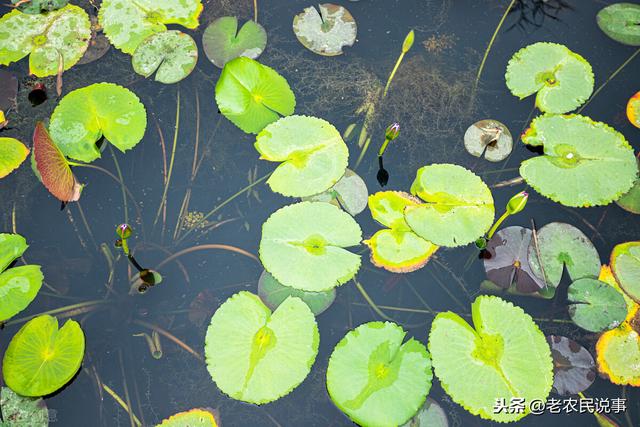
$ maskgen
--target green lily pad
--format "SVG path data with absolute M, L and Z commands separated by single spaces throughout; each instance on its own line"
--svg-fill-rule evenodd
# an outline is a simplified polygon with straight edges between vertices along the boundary
M 0 233 L 0 271 L 4 271 L 8 266 L 25 252 L 28 246 L 24 237 L 18 234 Z
M 407 423 L 403 424 L 402 427 L 449 427 L 449 424 L 447 416 L 445 412 L 439 404 L 431 398 L 427 398 L 423 406 L 416 415 L 410 419 Z
M 584 391 L 589 388 L 596 378 L 596 368 L 594 359 L 587 349 L 576 342 L 564 336 L 550 335 L 546 339 L 551 347 L 554 366 L 554 380 L 553 391 L 562 396 L 566 396 L 575 395 Z
M 236 294 L 223 303 L 213 315 L 205 340 L 205 350 L 207 367 L 212 378 L 221 391 L 235 399 L 251 403 L 261 404 L 273 401 L 289 393 L 299 385 L 308 374 L 317 354 L 319 342 L 319 334 L 313 313 L 301 299 L 289 296 L 273 313 L 262 302 L 259 297 L 245 290 Z
M 430 357 L 423 344 L 412 338 L 403 343 L 406 333 L 400 326 L 390 322 L 370 322 L 361 325 L 346 334 L 344 338 L 337 344 L 329 360 L 327 371 L 327 389 L 333 402 L 357 424 L 365 426 L 396 426 L 407 422 L 422 406 L 431 387 L 432 374 Z
M 492 194 L 486 184 L 476 175 L 470 171 L 460 166 L 451 164 L 433 164 L 419 169 L 416 178 L 411 187 L 411 193 L 419 197 L 426 203 L 405 207 L 405 220 L 412 230 L 419 236 L 439 246 L 453 247 L 465 245 L 473 242 L 486 233 L 492 225 L 495 213 Z
M 306 291 L 315 292 L 329 291 L 353 278 L 359 269 L 361 263 L 360 256 L 348 251 L 344 248 L 359 245 L 362 237 L 360 226 L 350 215 L 331 204 L 319 202 L 302 202 L 286 206 L 273 213 L 263 225 L 259 251 L 261 260 L 265 268 L 283 285 Z
M 619 198 L 631 189 L 638 176 L 638 168 L 633 149 L 622 135 L 604 123 L 592 121 L 590 118 L 578 115 L 559 116 L 555 115 L 544 115 L 534 119 L 522 139 L 525 144 L 544 147 L 544 155 L 525 160 L 520 167 L 520 173 L 527 183 L 542 195 L 567 206 L 584 207 L 599 205 L 606 205 Z
M 25 397 L 17 394 L 8 387 L 3 387 L 0 391 L 0 406 L 4 423 L 0 420 L 0 425 L 4 427 L 47 427 L 49 424 L 49 413 L 46 404 L 42 398 Z
M 328 3 L 318 5 L 319 11 L 313 6 L 307 7 L 299 14 L 294 17 L 293 26 L 293 30 L 301 44 L 315 53 L 325 56 L 336 56 L 343 53 L 343 47 L 348 46 L 352 46 L 355 42 L 357 34 L 357 26 L 353 17 L 347 9 L 342 6 Z
M 503 124 L 495 120 L 482 120 L 475 123 L 466 130 L 464 137 L 464 144 L 468 153 L 478 158 L 484 154 L 485 159 L 492 162 L 499 162 L 507 158 L 512 151 L 513 147 L 513 138 L 508 128 Z
M 12 339 L 5 353 L 3 361 L 3 373 L 6 384 L 18 394 L 31 397 L 48 395 L 61 388 L 73 378 L 80 368 L 84 354 L 85 346 L 85 338 L 79 324 L 73 320 L 68 320 L 59 330 L 57 318 L 47 315 L 41 315 L 27 322 L 16 334 Z
M 479 296 L 472 305 L 473 328 L 460 316 L 451 312 L 437 314 L 432 324 L 428 342 L 435 373 L 444 389 L 453 400 L 475 415 L 498 422 L 511 422 L 521 419 L 531 411 L 527 405 L 535 399 L 545 401 L 553 385 L 553 365 L 549 346 L 543 334 L 530 316 L 518 307 L 495 296 Z M 523 412 L 509 411 L 494 411 L 497 398 L 510 402 L 512 398 L 524 398 L 525 408 Z
M 100 157 L 100 152 L 95 143 L 103 136 L 118 149 L 123 152 L 134 147 L 141 140 L 144 135 L 147 123 L 146 111 L 139 99 L 132 91 L 112 83 L 99 83 L 72 91 L 62 99 L 52 114 L 49 129 L 50 135 L 63 154 L 69 157 L 86 162 L 91 162 Z
M 199 16 L 203 9 L 202 0 L 103 0 L 101 6 L 99 14 L 99 21 L 105 34 L 116 48 L 128 54 L 133 54 L 138 46 L 148 37 L 155 33 L 163 32 L 167 30 L 166 24 L 177 24 L 190 29 L 196 29 L 199 24 Z
M 633 242 L 628 242 L 617 245 L 613 250 L 611 256 L 611 267 L 618 283 L 624 292 L 635 301 L 640 303 L 640 240 Z
M 0 137 L 0 178 L 4 178 L 21 165 L 27 157 L 29 153 L 29 149 L 22 143 L 18 140 L 14 138 Z
M 573 52 L 563 45 L 553 43 L 539 42 L 528 46 L 515 53 L 508 63 L 506 74 L 506 83 L 512 94 L 523 99 L 537 92 L 536 105 L 541 111 L 556 114 L 562 114 L 574 110 L 585 102 L 592 95 L 594 84 L 594 78 L 591 66 L 583 57 Z
M 369 194 L 367 186 L 363 179 L 358 174 L 347 168 L 341 179 L 328 190 L 322 193 L 307 197 L 302 198 L 303 201 L 314 201 L 330 203 L 340 207 L 351 215 L 354 216 L 360 213 L 366 208 Z
M 216 412 L 210 409 L 195 408 L 188 411 L 178 413 L 173 415 L 167 419 L 163 420 L 157 427 L 218 427 Z
M 60 9 L 44 14 L 28 14 L 15 10 L 5 15 L 0 18 L 0 65 L 8 65 L 30 55 L 29 62 L 30 73 L 40 77 L 57 75 L 61 60 L 64 70 L 68 70 L 80 60 L 87 49 L 91 34 L 89 15 L 81 8 L 73 5 L 68 5 Z
M 406 206 L 420 206 L 420 201 L 408 193 L 392 191 L 377 192 L 369 197 L 369 208 L 374 219 L 388 229 L 379 230 L 368 240 L 362 241 L 371 249 L 371 262 L 376 266 L 397 273 L 402 273 L 414 271 L 423 267 L 439 247 L 413 233 L 403 217 Z
M 258 62 L 246 57 L 239 57 L 232 60 L 225 65 L 216 86 L 216 102 L 221 113 L 244 132 L 257 134 L 267 125 L 276 121 L 282 116 L 288 116 L 293 114 L 295 106 L 295 97 L 285 78 L 272 69 Z
M 337 183 L 344 174 L 348 163 L 349 151 L 338 130 L 328 122 L 319 118 L 295 115 L 282 118 L 266 127 L 257 135 L 255 147 L 260 154 L 261 159 L 276 162 L 283 162 L 266 181 L 273 191 L 287 196 L 296 197 L 312 196 L 327 190 Z
M 324 292 L 309 292 L 282 285 L 268 272 L 264 270 L 259 279 L 258 284 L 258 294 L 265 305 L 272 310 L 276 310 L 287 298 L 291 296 L 299 298 L 307 304 L 315 316 L 317 316 L 327 310 L 333 303 L 336 297 L 336 290 L 332 289 Z
M 140 43 L 133 54 L 132 63 L 134 70 L 139 74 L 149 78 L 155 72 L 155 80 L 162 83 L 169 84 L 175 83 L 185 78 L 192 72 L 196 65 L 198 57 L 197 45 L 191 36 L 176 30 L 172 30 L 153 34 Z
M 624 195 L 615 202 L 620 207 L 628 212 L 635 214 L 640 214 L 640 180 L 637 180 L 631 190 Z
M 17 9 L 23 13 L 32 14 L 38 14 L 55 10 L 62 8 L 68 4 L 69 0 L 11 0 L 12 5 L 17 5 Z
M 616 328 L 624 321 L 627 314 L 627 307 L 626 302 L 621 293 L 611 286 L 596 279 L 590 278 L 583 278 L 572 283 L 568 290 L 569 312 L 570 316 L 575 324 L 584 329 L 593 332 L 600 332 Z
M 598 278 L 601 266 L 600 257 L 594 245 L 584 233 L 570 224 L 554 222 L 546 225 L 537 231 L 538 249 L 542 262 L 542 269 L 533 240 L 530 245 L 528 251 L 528 260 L 534 274 L 548 285 L 549 291 L 547 296 L 552 297 L 556 288 L 560 283 L 565 266 L 572 281 L 584 278 Z
M 246 22 L 238 32 L 238 21 L 236 17 L 228 16 L 219 18 L 212 22 L 205 30 L 203 34 L 203 48 L 209 60 L 219 68 L 223 68 L 226 63 L 237 57 L 247 57 L 253 59 L 258 58 L 262 53 L 266 47 L 267 41 L 267 34 L 264 28 L 258 23 L 250 20 Z
M 627 104 L 626 112 L 628 119 L 635 127 L 640 128 L 640 91 L 636 92 L 629 100 Z
M 597 24 L 604 33 L 615 41 L 628 45 L 635 46 L 640 46 L 640 5 L 633 3 L 617 3 L 608 6 L 599 11 L 597 15 Z

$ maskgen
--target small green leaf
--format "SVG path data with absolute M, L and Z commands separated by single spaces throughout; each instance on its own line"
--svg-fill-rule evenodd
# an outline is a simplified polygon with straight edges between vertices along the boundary
M 464 145 L 468 153 L 476 157 L 480 157 L 484 155 L 485 159 L 492 162 L 499 162 L 505 159 L 511 154 L 513 147 L 513 138 L 508 128 L 503 124 L 495 120 L 482 120 L 475 123 L 466 130 L 464 137 Z
M 259 24 L 251 20 L 246 22 L 238 33 L 238 21 L 236 17 L 229 16 L 219 18 L 212 22 L 206 29 L 203 34 L 203 46 L 205 53 L 210 61 L 219 68 L 223 68 L 226 63 L 238 57 L 242 56 L 254 59 L 258 58 L 265 49 L 267 42 L 267 34 L 264 28 Z
M 38 14 L 48 12 L 62 8 L 68 4 L 69 0 L 11 0 L 12 5 L 17 5 L 17 9 L 23 13 L 32 14 Z
M 198 57 L 197 45 L 191 36 L 176 30 L 172 30 L 153 34 L 140 43 L 133 54 L 132 61 L 133 68 L 139 74 L 149 78 L 155 72 L 155 80 L 162 83 L 169 84 L 175 83 L 185 78 L 192 72 L 196 65 Z
M 13 427 L 45 427 L 49 426 L 49 413 L 45 401 L 41 398 L 26 397 L 18 395 L 8 387 L 2 387 L 0 394 L 0 408 L 2 412 L 2 416 L 5 422 L 0 421 L 0 426 Z
M 302 198 L 302 201 L 314 201 L 331 203 L 340 207 L 351 215 L 354 216 L 360 213 L 366 208 L 369 194 L 367 186 L 363 179 L 358 174 L 347 168 L 344 174 L 336 184 L 325 192 L 311 196 Z
M 259 279 L 258 284 L 258 294 L 263 302 L 272 310 L 276 310 L 287 298 L 291 296 L 299 298 L 307 304 L 315 316 L 317 316 L 327 310 L 333 303 L 336 297 L 336 290 L 332 289 L 324 292 L 309 292 L 282 285 L 268 272 L 264 270 Z
M 216 414 L 214 410 L 197 408 L 182 412 L 173 415 L 167 419 L 163 420 L 157 427 L 217 427 L 218 425 Z
M 568 290 L 569 313 L 574 323 L 580 327 L 591 332 L 600 332 L 616 328 L 624 321 L 627 313 L 627 305 L 622 295 L 613 287 L 596 279 L 590 278 L 583 278 L 572 283 Z
M 305 8 L 304 11 L 294 17 L 293 26 L 293 30 L 301 44 L 314 53 L 325 56 L 334 56 L 343 54 L 343 46 L 352 46 L 355 42 L 357 34 L 357 26 L 353 17 L 347 9 L 342 6 L 328 3 L 318 5 L 319 11 L 313 6 Z
M 632 125 L 640 129 L 640 91 L 632 96 L 628 101 L 626 111 L 628 119 Z
M 29 153 L 29 149 L 22 143 L 18 140 L 14 138 L 0 137 L 0 178 L 4 178 L 21 165 L 27 157 Z
M 611 267 L 619 285 L 626 294 L 636 302 L 640 302 L 640 240 L 633 242 L 628 242 L 617 245 L 613 250 L 611 256 Z
M 12 268 L 1 273 L 0 276 L 0 300 L 2 303 L 0 306 L 0 321 L 7 320 L 23 310 L 34 300 L 42 284 L 44 278 L 39 265 L 26 265 Z
M 597 15 L 597 24 L 604 33 L 615 41 L 628 45 L 635 46 L 640 46 L 640 5 L 633 3 L 617 3 L 608 6 L 599 11 Z
M 12 262 L 21 256 L 26 250 L 28 246 L 24 237 L 18 234 L 0 233 L 0 272 L 5 270 Z

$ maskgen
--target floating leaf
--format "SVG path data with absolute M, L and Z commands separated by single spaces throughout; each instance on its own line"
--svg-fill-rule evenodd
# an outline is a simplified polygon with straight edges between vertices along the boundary
M 261 260 L 265 268 L 283 285 L 310 292 L 322 292 L 330 290 L 350 280 L 358 271 L 361 263 L 360 256 L 348 251 L 343 248 L 359 245 L 362 237 L 360 227 L 350 215 L 331 204 L 319 202 L 302 202 L 286 206 L 273 213 L 263 225 L 259 251 Z
M 628 102 L 626 110 L 627 116 L 630 122 L 636 127 L 640 128 L 640 90 L 630 98 Z
M 173 415 L 167 419 L 163 420 L 157 427 L 217 427 L 218 425 L 216 414 L 213 410 L 196 408 L 188 411 L 178 413 Z
M 640 179 L 634 185 L 630 191 L 617 200 L 616 199 L 616 204 L 628 212 L 635 214 L 640 214 Z
M 25 397 L 17 394 L 8 387 L 2 387 L 0 394 L 0 408 L 2 412 L 2 416 L 5 422 L 0 421 L 0 425 L 7 427 L 47 427 L 49 424 L 49 413 L 46 404 L 42 398 Z
M 554 369 L 554 378 L 553 391 L 558 394 L 564 396 L 575 395 L 584 391 L 591 386 L 596 377 L 596 371 L 595 362 L 591 354 L 582 346 L 576 342 L 566 337 L 562 336 L 551 335 L 546 338 L 550 346 L 553 359 Z
M 219 68 L 223 68 L 225 64 L 233 59 L 241 56 L 255 59 L 259 57 L 265 49 L 267 42 L 267 34 L 264 28 L 258 23 L 250 20 L 246 22 L 238 32 L 238 21 L 236 17 L 228 16 L 219 18 L 212 22 L 205 30 L 203 34 L 203 48 L 209 60 Z
M 118 149 L 123 152 L 134 147 L 143 138 L 147 122 L 146 112 L 144 106 L 133 92 L 123 87 L 110 83 L 99 83 L 72 91 L 63 98 L 52 114 L 49 129 L 51 137 L 63 154 L 69 157 L 86 162 L 90 162 L 100 157 L 100 152 L 95 143 L 103 136 Z
M 221 113 L 237 126 L 245 132 L 257 134 L 267 125 L 276 121 L 282 116 L 288 116 L 293 114 L 295 106 L 295 97 L 286 80 L 271 68 L 249 58 L 243 57 L 238 57 L 225 65 L 216 86 L 216 102 Z
M 549 293 L 548 297 L 552 297 L 561 280 L 565 266 L 572 281 L 587 277 L 594 278 L 598 276 L 601 265 L 600 258 L 594 245 L 585 234 L 575 227 L 565 223 L 554 222 L 546 225 L 537 231 L 538 250 L 536 250 L 534 241 L 530 244 L 528 259 L 533 272 L 549 286 Z M 538 251 L 542 260 L 542 269 L 538 255 Z
M 369 322 L 359 326 L 354 330 L 348 332 L 336 346 L 329 360 L 327 371 L 327 389 L 333 402 L 357 424 L 365 426 L 395 426 L 405 423 L 420 409 L 430 389 L 432 377 L 430 358 L 424 345 L 412 338 L 403 343 L 406 333 L 400 326 L 390 322 Z
M 553 384 L 553 365 L 549 347 L 544 336 L 530 316 L 517 306 L 493 296 L 479 296 L 472 305 L 473 328 L 457 314 L 450 312 L 438 314 L 432 324 L 428 342 L 435 372 L 442 386 L 452 399 L 473 414 L 483 418 L 501 422 L 512 422 L 520 419 L 529 413 L 528 405 L 523 412 L 511 411 L 494 411 L 496 399 L 502 398 L 509 402 L 513 397 L 523 398 L 525 403 L 531 402 L 535 399 L 546 400 Z
M 102 29 L 99 24 L 97 16 L 91 14 L 90 18 L 91 24 L 91 38 L 89 42 L 88 48 L 78 63 L 79 64 L 87 64 L 95 61 L 103 57 L 110 49 L 111 45 L 107 37 L 102 33 Z
M 532 230 L 517 226 L 511 226 L 503 229 L 496 233 L 488 243 L 486 249 L 490 256 L 484 259 L 484 266 L 488 279 L 501 288 L 508 289 L 514 286 L 519 293 L 531 293 L 539 291 L 546 287 L 545 282 L 537 277 L 529 263 L 528 256 L 532 238 Z
M 176 30 L 172 30 L 153 34 L 140 43 L 133 54 L 132 63 L 134 70 L 139 74 L 149 78 L 155 72 L 155 80 L 162 83 L 169 84 L 175 83 L 187 77 L 194 70 L 198 57 L 197 43 L 188 35 Z
M 520 167 L 520 174 L 536 191 L 549 198 L 566 206 L 581 207 L 609 204 L 630 190 L 637 178 L 638 168 L 633 150 L 622 134 L 605 124 L 593 121 L 587 117 L 576 115 L 560 116 L 544 115 L 534 119 L 522 139 L 525 144 L 544 147 L 544 155 L 525 160 Z
M 18 234 L 0 233 L 0 272 L 5 270 L 8 266 L 25 252 L 28 246 L 24 237 Z
M 16 101 L 18 89 L 18 80 L 13 74 L 8 71 L 4 70 L 0 70 L 0 111 L 6 113 L 16 107 Z
M 627 313 L 627 305 L 622 295 L 615 289 L 609 285 L 593 278 L 583 278 L 574 282 L 569 286 L 568 291 L 569 313 L 574 323 L 580 327 L 591 332 L 600 332 L 615 328 L 620 325 L 625 318 Z
M 406 206 L 405 211 L 405 218 L 407 223 L 417 235 L 437 245 L 450 247 L 461 246 L 473 242 L 491 228 L 494 217 L 494 207 L 492 194 L 487 186 L 478 176 L 461 166 L 450 164 L 433 164 L 419 169 L 411 188 L 411 193 L 421 198 L 426 203 L 415 206 Z
M 640 46 L 640 5 L 629 3 L 617 3 L 608 6 L 599 11 L 597 15 L 597 23 L 601 30 L 608 36 L 616 41 L 627 45 L 636 46 Z
M 80 60 L 87 48 L 91 34 L 89 17 L 82 8 L 72 5 L 68 5 L 63 8 L 44 14 L 28 14 L 15 10 L 5 15 L 0 18 L 0 65 L 8 65 L 30 55 L 29 62 L 30 73 L 40 77 L 58 75 L 60 62 L 64 70 L 68 70 Z
M 332 187 L 344 175 L 348 162 L 349 151 L 338 130 L 328 122 L 319 118 L 295 115 L 282 118 L 264 128 L 257 136 L 255 146 L 262 159 L 275 162 L 282 162 L 269 178 L 267 182 L 273 191 L 287 196 L 296 197 L 311 196 L 322 192 Z
M 613 250 L 611 256 L 611 268 L 622 290 L 631 298 L 637 302 L 640 302 L 640 241 L 628 242 L 617 245 Z
M 425 403 L 418 413 L 405 424 L 401 427 L 448 427 L 449 425 L 448 419 L 446 413 L 438 403 L 431 398 L 427 398 Z
M 353 216 L 359 214 L 367 207 L 368 193 L 368 189 L 365 182 L 358 174 L 347 168 L 344 174 L 336 184 L 328 190 L 322 193 L 307 197 L 302 198 L 303 201 L 318 201 L 330 203 L 340 207 Z
M 573 52 L 563 45 L 553 43 L 539 42 L 528 46 L 515 53 L 508 63 L 506 74 L 506 84 L 513 95 L 523 99 L 537 92 L 536 105 L 541 111 L 556 114 L 562 114 L 574 110 L 585 102 L 592 95 L 594 84 L 594 78 L 591 66 L 583 57 Z
M 294 17 L 293 26 L 293 30 L 301 44 L 315 53 L 325 56 L 335 56 L 343 53 L 342 48 L 345 46 L 352 46 L 356 40 L 357 32 L 357 26 L 353 17 L 347 9 L 342 6 L 328 3 L 318 5 L 319 11 L 313 6 L 305 8 L 304 11 Z
M 389 271 L 401 273 L 414 271 L 423 267 L 437 250 L 437 246 L 415 234 L 409 227 L 404 219 L 404 211 L 407 206 L 418 206 L 421 202 L 409 194 L 402 192 L 387 191 L 375 193 L 369 197 L 369 207 L 374 219 L 381 224 L 389 228 L 378 231 L 368 240 L 362 241 L 371 249 L 371 262 L 378 267 L 384 268 Z
M 472 155 L 476 157 L 480 157 L 484 154 L 485 159 L 492 162 L 498 162 L 504 160 L 512 152 L 513 146 L 513 139 L 511 133 L 505 125 L 495 120 L 482 120 L 475 123 L 466 130 L 464 137 L 464 142 L 466 150 Z
M 336 290 L 332 289 L 324 292 L 309 292 L 282 285 L 268 272 L 264 270 L 259 279 L 258 284 L 258 294 L 265 305 L 272 310 L 276 310 L 289 296 L 297 297 L 304 301 L 309 307 L 315 316 L 317 316 L 327 310 L 333 303 L 336 297 Z
M 133 54 L 140 43 L 152 34 L 167 31 L 166 24 L 177 24 L 193 30 L 199 26 L 199 16 L 203 9 L 202 0 L 165 0 L 161 1 L 153 0 L 103 0 L 101 6 L 99 14 L 99 21 L 106 35 L 114 46 L 125 53 Z
M 68 320 L 59 330 L 57 318 L 47 315 L 41 315 L 27 322 L 16 334 L 12 339 L 4 355 L 3 364 L 3 373 L 6 384 L 17 393 L 24 396 L 42 396 L 50 394 L 61 388 L 73 378 L 80 368 L 84 354 L 85 344 L 84 335 L 78 323 L 73 320 Z
M 32 14 L 39 14 L 44 12 L 48 12 L 59 9 L 67 5 L 69 0 L 11 0 L 12 5 L 17 5 L 17 9 L 23 13 Z
M 0 178 L 4 178 L 21 165 L 27 157 L 29 153 L 29 149 L 17 139 L 13 138 L 0 137 Z
M 60 150 L 52 140 L 43 123 L 38 121 L 33 138 L 33 153 L 32 157 L 40 179 L 49 192 L 62 202 L 70 202 L 79 200 L 82 189 L 82 185 L 78 183 L 66 159 Z
M 289 393 L 301 383 L 308 374 L 317 354 L 319 342 L 319 334 L 313 313 L 301 299 L 289 296 L 273 313 L 261 301 L 257 295 L 244 291 L 234 295 L 221 305 L 213 316 L 205 340 L 206 363 L 212 378 L 224 393 L 235 399 L 251 403 L 261 404 L 273 401 Z

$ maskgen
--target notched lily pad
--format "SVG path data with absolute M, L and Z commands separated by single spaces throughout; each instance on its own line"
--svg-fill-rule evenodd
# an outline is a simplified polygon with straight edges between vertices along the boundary
M 550 346 L 553 359 L 554 369 L 554 378 L 553 391 L 558 394 L 564 396 L 575 395 L 584 391 L 589 388 L 596 378 L 596 369 L 595 362 L 592 355 L 582 346 L 576 342 L 564 336 L 551 335 L 546 338 Z
M 0 137 L 0 178 L 4 178 L 21 165 L 27 157 L 29 153 L 29 149 L 21 142 L 14 138 Z
M 613 250 L 611 256 L 611 268 L 622 290 L 631 298 L 636 302 L 640 302 L 640 240 L 633 242 L 628 242 L 617 245 Z
M 636 46 L 640 46 L 640 4 L 623 2 L 610 5 L 599 11 L 597 15 L 597 23 L 601 30 L 608 36 L 614 40 L 627 45 Z
M 640 180 L 637 180 L 631 190 L 620 198 L 614 202 L 620 207 L 628 212 L 635 214 L 640 214 Z
M 26 397 L 18 395 L 14 391 L 7 387 L 3 387 L 0 391 L 0 408 L 4 422 L 0 421 L 0 425 L 7 427 L 45 427 L 49 426 L 49 414 L 46 403 L 42 398 Z
M 484 154 L 485 159 L 492 162 L 498 162 L 504 160 L 512 152 L 513 146 L 513 138 L 508 128 L 503 124 L 495 120 L 482 120 L 475 123 L 466 130 L 464 137 L 464 144 L 467 151 L 472 155 L 476 157 L 480 157 Z
M 315 53 L 325 56 L 334 56 L 342 54 L 344 46 L 352 46 L 355 42 L 357 34 L 357 26 L 353 17 L 345 7 L 329 3 L 318 5 L 319 11 L 313 6 L 305 8 L 303 12 L 294 17 L 293 26 L 293 30 L 301 44 Z
M 635 127 L 640 128 L 640 90 L 630 98 L 627 105 L 626 112 L 628 119 Z
M 633 149 L 622 134 L 605 124 L 580 115 L 544 115 L 534 119 L 522 139 L 524 143 L 536 147 L 543 147 L 544 155 L 525 160 L 520 167 L 520 175 L 539 193 L 557 202 L 574 207 L 585 207 L 609 204 L 630 190 L 638 176 L 638 167 Z
M 290 296 L 299 298 L 307 304 L 315 316 L 317 316 L 327 310 L 333 303 L 336 297 L 336 290 L 332 289 L 324 292 L 310 292 L 304 291 L 283 285 L 279 282 L 268 272 L 264 270 L 259 279 L 258 284 L 258 294 L 262 300 L 271 310 L 275 310 Z
M 257 59 L 262 53 L 266 47 L 267 41 L 267 34 L 264 28 L 260 24 L 250 20 L 246 22 L 238 32 L 238 18 L 229 16 L 219 18 L 212 22 L 205 30 L 203 34 L 203 46 L 205 53 L 210 61 L 219 68 L 223 68 L 226 63 L 237 57 L 243 56 L 253 59 Z
M 207 408 L 204 409 L 200 408 L 196 408 L 183 412 L 177 413 L 162 421 L 157 427 L 217 427 L 219 424 L 217 418 L 217 414 L 215 410 Z
M 132 63 L 134 70 L 139 74 L 147 78 L 156 73 L 155 80 L 162 83 L 169 84 L 175 83 L 185 78 L 192 72 L 196 65 L 198 57 L 198 51 L 196 43 L 189 35 L 177 30 L 173 30 L 153 34 L 140 43 L 133 54 Z
M 576 281 L 571 284 L 568 289 L 569 314 L 575 324 L 582 328 L 591 332 L 600 332 L 616 328 L 624 321 L 627 313 L 627 307 L 626 302 L 621 294 L 613 287 L 594 278 L 584 278 Z
M 314 201 L 331 203 L 340 207 L 351 215 L 354 216 L 362 212 L 367 207 L 368 195 L 368 189 L 365 182 L 358 174 L 347 168 L 341 179 L 328 190 L 322 193 L 307 197 L 302 198 L 303 201 Z

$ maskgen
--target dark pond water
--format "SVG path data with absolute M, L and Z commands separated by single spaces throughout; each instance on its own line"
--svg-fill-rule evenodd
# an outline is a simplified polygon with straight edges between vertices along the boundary
M 202 355 L 205 332 L 212 312 L 228 297 L 239 290 L 255 291 L 262 268 L 254 259 L 225 249 L 206 249 L 209 244 L 226 245 L 257 254 L 261 224 L 278 208 L 293 201 L 274 194 L 260 183 L 213 213 L 204 229 L 175 229 L 186 190 L 191 192 L 188 208 L 192 219 L 207 213 L 274 167 L 260 160 L 249 137 L 217 113 L 213 92 L 220 71 L 201 54 L 197 69 L 180 84 L 167 86 L 143 79 L 134 73 L 127 56 L 113 49 L 99 61 L 75 67 L 64 75 L 64 92 L 102 81 L 119 83 L 138 93 L 150 117 L 144 141 L 126 155 L 108 148 L 94 164 L 123 179 L 131 193 L 124 205 L 121 187 L 109 174 L 93 169 L 75 168 L 78 179 L 87 184 L 79 203 L 70 204 L 63 212 L 26 165 L 0 182 L 0 226 L 3 231 L 15 230 L 26 237 L 30 246 L 25 259 L 42 265 L 48 285 L 20 317 L 97 299 L 102 303 L 72 314 L 84 329 L 88 345 L 82 370 L 70 385 L 46 400 L 57 426 L 129 426 L 129 416 L 95 384 L 97 378 L 124 397 L 127 388 L 134 411 L 148 426 L 174 413 L 194 407 L 216 407 L 225 426 L 304 426 L 352 425 L 331 402 L 325 388 L 325 372 L 330 351 L 348 330 L 364 322 L 380 319 L 351 282 L 339 288 L 336 303 L 318 318 L 321 341 L 319 354 L 308 378 L 287 397 L 259 408 L 224 397 L 211 380 L 204 363 L 167 339 L 162 339 L 164 355 L 154 360 L 139 333 L 149 331 L 144 322 L 162 327 Z M 527 24 L 518 11 L 510 14 L 491 51 L 475 103 L 470 99 L 471 88 L 481 56 L 508 3 L 504 0 L 365 0 L 340 3 L 348 7 L 358 23 L 358 42 L 340 58 L 317 57 L 299 44 L 291 30 L 292 17 L 310 3 L 302 0 L 260 1 L 260 21 L 269 34 L 269 45 L 260 60 L 287 77 L 298 99 L 297 112 L 326 118 L 342 131 L 359 118 L 356 112 L 376 83 L 385 80 L 395 61 L 406 32 L 416 29 L 416 42 L 399 71 L 387 101 L 381 107 L 373 125 L 376 148 L 387 124 L 398 120 L 404 130 L 385 155 L 385 166 L 392 176 L 387 188 L 408 190 L 418 167 L 435 162 L 453 162 L 474 170 L 491 185 L 516 177 L 519 162 L 534 155 L 518 143 L 510 160 L 495 165 L 466 154 L 461 140 L 466 127 L 485 117 L 502 121 L 518 136 L 534 113 L 532 98 L 520 101 L 510 94 L 504 83 L 505 64 L 517 49 L 537 41 L 556 41 L 583 55 L 592 64 L 598 86 L 635 51 L 608 39 L 595 25 L 596 11 L 613 2 L 590 0 L 521 0 L 525 6 L 566 4 L 558 11 L 547 9 L 553 16 Z M 450 310 L 467 314 L 486 273 L 477 258 L 465 271 L 466 262 L 478 252 L 468 247 L 439 252 L 436 260 L 417 272 L 399 276 L 373 267 L 365 250 L 358 280 L 378 305 L 417 309 Z M 640 220 L 616 206 L 571 210 L 533 193 L 526 211 L 508 221 L 508 225 L 530 226 L 532 217 L 538 227 L 552 221 L 568 221 L 583 230 L 595 243 L 604 263 L 615 244 L 640 238 Z M 584 109 L 584 114 L 612 125 L 624 134 L 637 151 L 640 147 L 640 132 L 623 117 L 626 102 L 639 88 L 640 58 L 631 63 Z M 155 267 L 171 254 L 183 254 L 160 267 L 165 282 L 144 295 L 128 296 L 130 269 L 125 259 L 117 260 L 112 279 L 113 292 L 108 293 L 110 266 L 101 247 L 113 248 L 115 226 L 127 218 L 136 231 L 132 244 L 139 262 Z M 537 318 L 544 333 L 569 335 L 592 351 L 596 337 L 570 324 L 547 319 L 568 319 L 562 294 L 554 301 L 507 297 Z M 27 64 L 24 60 L 8 68 L 22 79 L 18 112 L 12 116 L 12 128 L 2 133 L 28 142 L 36 120 L 47 120 L 56 104 L 53 79 L 46 80 L 52 95 L 47 102 L 33 109 L 27 100 Z M 598 378 L 586 394 L 591 397 L 619 397 L 626 392 L 629 415 L 616 417 L 622 425 L 640 425 L 640 393 Z M 254 16 L 250 0 L 206 0 L 200 28 L 218 16 L 237 15 L 244 21 Z M 446 409 L 452 426 L 489 425 L 452 402 L 435 380 L 430 396 Z M 432 315 L 387 309 L 386 313 L 421 341 L 426 342 Z M 519 425 L 584 426 L 597 424 L 590 414 L 527 416 Z M 180 124 L 167 203 L 154 226 L 163 190 L 163 160 L 171 155 L 178 92 L 180 96 Z M 375 148 L 370 150 L 357 172 L 366 179 L 370 192 L 377 192 Z M 525 186 L 494 189 L 496 206 L 501 210 L 510 196 Z M 366 211 L 356 217 L 367 238 L 379 229 Z M 13 324 L 0 331 L 0 353 L 20 326 Z M 354 140 L 350 140 L 351 166 L 360 151 Z M 191 180 L 196 143 L 198 164 L 197 175 Z

